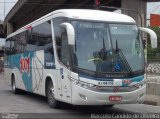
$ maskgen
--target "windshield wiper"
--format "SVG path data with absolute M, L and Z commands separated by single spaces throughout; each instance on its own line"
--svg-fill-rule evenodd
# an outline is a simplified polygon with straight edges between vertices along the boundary
M 101 58 L 103 62 L 106 58 L 106 54 L 105 56 L 106 51 L 106 47 L 105 42 L 103 37 L 103 47 L 99 53 L 98 53 L 100 58 Z M 96 63 L 96 70 L 95 75 L 97 78 L 98 72 L 99 74 L 100 62 L 102 61 L 98 61 L 98 63 Z
M 117 54 L 119 50 L 117 38 L 116 40 L 116 52 Z
M 107 59 L 106 58 L 106 54 L 105 56 L 106 51 L 106 47 L 105 42 L 103 37 L 103 47 L 100 52 L 100 58 L 103 60 Z
M 116 40 L 116 52 L 117 54 L 120 53 L 122 60 L 127 67 L 129 71 L 129 73 L 132 73 L 132 70 L 130 66 L 123 53 L 121 49 L 119 49 L 118 44 L 117 38 Z

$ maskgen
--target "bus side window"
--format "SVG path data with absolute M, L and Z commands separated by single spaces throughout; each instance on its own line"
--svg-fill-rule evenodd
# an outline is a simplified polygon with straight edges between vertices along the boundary
M 55 55 L 54 54 L 53 46 L 45 50 L 45 53 L 47 53 L 51 55 Z
M 14 40 L 13 42 L 12 38 L 10 38 L 6 40 L 5 49 L 5 54 L 7 55 L 11 55 L 16 54 L 16 48 L 15 50 Z
M 6 40 L 5 47 L 5 53 L 6 55 L 10 55 L 10 47 L 11 45 L 10 38 Z
M 45 55 L 44 53 L 45 57 L 44 55 L 45 67 L 47 69 L 55 69 L 55 60 L 53 47 L 51 47 L 45 50 Z
M 60 37 L 56 37 L 56 41 L 57 49 L 58 56 L 60 59 L 61 46 L 61 38 Z

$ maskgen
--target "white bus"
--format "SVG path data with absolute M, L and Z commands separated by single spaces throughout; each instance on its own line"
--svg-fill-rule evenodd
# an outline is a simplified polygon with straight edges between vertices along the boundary
M 142 103 L 144 99 L 146 86 L 145 81 L 145 72 L 144 53 L 143 46 L 140 34 L 140 31 L 144 31 L 150 34 L 153 48 L 157 47 L 157 36 L 152 30 L 145 28 L 138 28 L 134 19 L 125 15 L 111 12 L 96 10 L 69 9 L 55 11 L 27 25 L 8 36 L 6 41 L 5 50 L 5 81 L 11 86 L 14 93 L 18 93 L 19 90 L 23 90 L 47 97 L 49 105 L 54 108 L 58 107 L 61 102 L 69 103 L 75 105 L 95 105 L 112 106 L 116 104 Z

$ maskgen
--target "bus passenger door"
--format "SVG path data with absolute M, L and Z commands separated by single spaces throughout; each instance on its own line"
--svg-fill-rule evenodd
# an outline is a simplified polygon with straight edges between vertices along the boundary
M 70 69 L 69 68 L 69 57 L 70 59 L 69 52 L 69 48 L 67 36 L 67 33 L 65 29 L 61 29 L 62 33 L 61 31 L 61 39 L 60 50 L 59 48 L 58 52 L 60 63 L 60 74 L 61 86 L 62 92 L 61 97 L 62 95 L 62 100 L 66 102 L 71 103 L 71 83 L 69 77 L 71 73 Z
M 68 77 L 70 74 L 70 70 L 67 70 L 69 69 L 62 67 L 64 68 L 60 68 L 60 78 L 61 82 L 62 94 L 62 100 L 66 102 L 71 103 L 71 83 Z

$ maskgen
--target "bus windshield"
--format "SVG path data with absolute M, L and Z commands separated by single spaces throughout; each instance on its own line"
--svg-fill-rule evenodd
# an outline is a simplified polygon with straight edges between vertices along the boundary
M 76 60 L 75 67 L 82 69 L 96 72 L 107 73 L 129 73 L 133 72 L 142 71 L 144 70 L 144 55 L 143 51 L 142 42 L 140 39 L 138 29 L 136 25 L 130 24 L 132 25 L 126 24 L 113 24 L 98 22 L 76 21 L 72 21 L 72 23 L 75 29 L 76 37 L 75 51 L 74 55 Z

